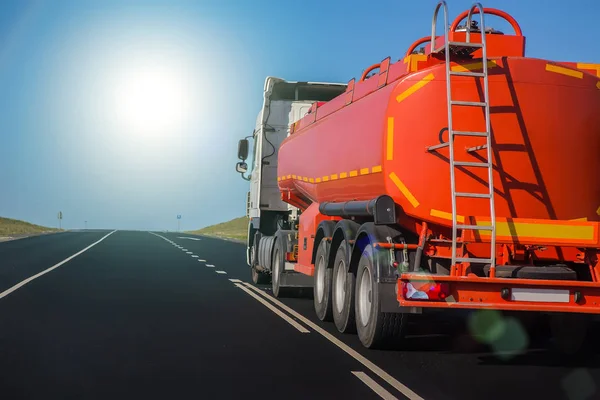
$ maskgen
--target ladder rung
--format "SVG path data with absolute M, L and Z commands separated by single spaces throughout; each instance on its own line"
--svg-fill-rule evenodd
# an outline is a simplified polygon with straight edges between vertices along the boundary
M 463 131 L 452 131 L 452 134 L 456 136 L 466 136 L 483 137 L 487 137 L 489 133 L 485 132 L 481 132 Z
M 483 77 L 486 75 L 485 74 L 481 72 L 477 72 L 459 71 L 450 71 L 450 75 L 458 76 L 477 77 Z
M 482 48 L 484 44 L 480 43 L 464 42 L 459 42 L 449 41 L 448 44 L 451 47 L 459 47 L 478 48 Z
M 456 262 L 461 262 L 480 263 L 491 263 L 492 261 L 491 259 L 487 258 L 470 258 L 466 257 L 468 258 L 455 258 Z
M 474 167 L 483 167 L 487 168 L 491 165 L 488 163 L 474 162 L 456 161 L 453 163 L 455 166 Z
M 470 106 L 483 107 L 487 106 L 487 103 L 486 102 L 482 102 L 462 101 L 450 101 L 451 105 L 464 106 Z
M 494 229 L 494 227 L 490 226 L 470 225 L 456 225 L 457 229 L 470 230 L 486 230 L 493 231 Z
M 485 145 L 476 146 L 468 148 L 466 148 L 466 151 L 469 152 L 474 152 L 480 150 L 487 149 L 487 144 L 483 144 Z
M 457 197 L 476 198 L 491 198 L 491 195 L 488 193 L 476 193 L 460 192 L 456 192 L 455 195 Z
M 449 142 L 445 142 L 447 143 L 443 143 L 431 146 L 426 149 L 429 151 L 433 151 L 442 148 L 447 147 L 449 146 Z

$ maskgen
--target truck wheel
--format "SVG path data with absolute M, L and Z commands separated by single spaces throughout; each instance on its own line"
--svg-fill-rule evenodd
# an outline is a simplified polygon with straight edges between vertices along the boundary
M 332 275 L 332 269 L 328 267 L 328 243 L 323 239 L 319 244 L 315 260 L 314 283 L 314 307 L 318 318 L 322 321 L 332 321 L 331 287 Z
M 255 267 L 253 267 L 255 266 L 251 267 L 251 272 L 252 280 L 254 284 L 268 284 L 269 282 L 269 275 L 263 272 L 257 271 Z
M 284 270 L 284 261 L 282 248 L 281 244 L 281 240 L 277 239 L 276 238 L 275 242 L 272 261 L 272 285 L 273 295 L 276 297 L 282 297 L 285 293 L 285 288 L 280 288 L 281 276 Z
M 352 333 L 356 332 L 354 299 L 355 295 L 355 272 L 348 272 L 347 257 L 347 248 L 346 241 L 342 241 L 337 250 L 333 268 L 332 281 L 332 309 L 334 322 L 338 330 L 342 333 Z
M 356 279 L 355 308 L 356 316 L 356 325 L 360 341 L 366 348 L 381 348 L 390 347 L 396 345 L 401 338 L 406 326 L 404 313 L 385 313 L 380 311 L 380 301 L 377 283 L 375 280 L 374 261 L 374 252 L 372 247 L 369 243 L 365 249 L 359 261 Z

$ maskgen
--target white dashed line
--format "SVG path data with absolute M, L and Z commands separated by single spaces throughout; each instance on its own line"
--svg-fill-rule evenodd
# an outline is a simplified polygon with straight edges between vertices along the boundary
M 394 396 L 365 373 L 361 371 L 351 371 L 352 375 L 353 374 L 372 390 L 379 395 L 382 399 L 389 400 L 397 400 L 397 397 Z
M 197 255 L 193 255 L 190 257 L 194 258 L 198 258 L 200 256 Z
M 235 283 L 235 286 L 241 289 L 254 298 L 270 310 L 283 319 L 295 328 L 302 333 L 310 333 L 310 331 L 296 321 L 291 318 L 259 296 L 254 293 L 239 283 Z
M 193 252 L 189 251 L 187 251 L 186 254 L 193 254 Z
M 183 252 L 184 251 L 188 251 L 188 249 L 181 248 Z
M 228 280 L 234 283 L 243 283 L 241 280 L 237 279 L 230 279 Z
M 227 274 L 226 271 L 218 270 L 214 272 L 217 272 L 215 273 L 222 274 Z
M 210 264 L 206 264 L 206 267 L 212 268 L 216 267 L 214 265 Z
M 198 259 L 199 262 L 206 262 L 206 260 L 202 259 Z

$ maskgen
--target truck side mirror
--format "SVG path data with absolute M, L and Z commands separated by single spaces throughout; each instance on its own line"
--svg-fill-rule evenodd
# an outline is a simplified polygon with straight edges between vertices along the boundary
M 236 170 L 237 172 L 242 174 L 246 173 L 248 168 L 246 163 L 244 162 L 238 162 L 236 165 Z
M 249 143 L 247 139 L 243 139 L 239 141 L 238 146 L 238 158 L 241 160 L 246 160 L 248 155 L 248 153 Z

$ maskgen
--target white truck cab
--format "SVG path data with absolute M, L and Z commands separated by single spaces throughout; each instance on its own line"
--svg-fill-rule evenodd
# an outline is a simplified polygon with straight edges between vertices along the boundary
M 239 141 L 238 157 L 241 161 L 236 164 L 236 171 L 251 183 L 247 198 L 246 213 L 249 219 L 247 246 L 247 263 L 252 269 L 253 280 L 257 283 L 265 283 L 270 280 L 272 273 L 272 257 L 277 234 L 286 236 L 286 248 L 292 246 L 295 235 L 289 235 L 294 229 L 293 221 L 297 219 L 298 209 L 282 201 L 277 182 L 277 173 L 278 151 L 282 142 L 290 133 L 290 125 L 304 116 L 314 102 L 331 100 L 344 92 L 347 85 L 338 83 L 300 82 L 293 82 L 274 77 L 267 77 L 264 85 L 262 110 L 258 114 L 253 134 Z M 250 163 L 245 163 L 248 157 L 250 137 L 254 141 Z M 277 271 L 291 275 L 292 271 Z M 277 276 L 276 282 L 280 282 Z

